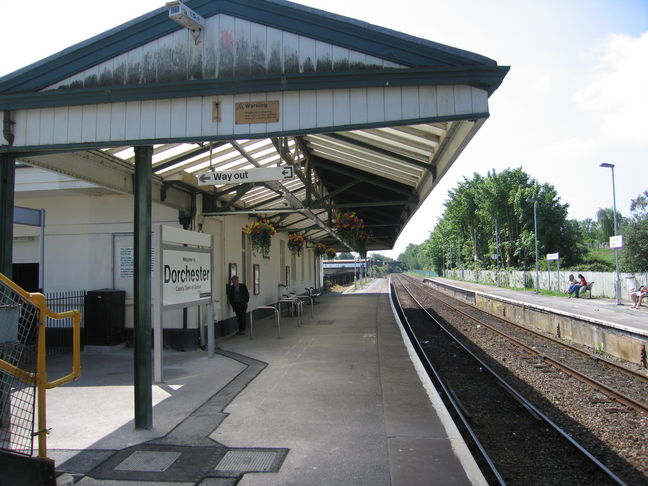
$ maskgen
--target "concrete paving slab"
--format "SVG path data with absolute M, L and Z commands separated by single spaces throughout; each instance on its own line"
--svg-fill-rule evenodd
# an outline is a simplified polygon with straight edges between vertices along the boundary
M 48 392 L 49 426 L 53 427 L 49 452 L 60 470 L 74 475 L 80 485 L 186 485 L 219 486 L 268 484 L 310 486 L 350 484 L 361 486 L 404 486 L 418 483 L 430 474 L 451 474 L 451 484 L 469 484 L 454 481 L 462 467 L 455 452 L 459 437 L 449 436 L 413 365 L 387 299 L 387 283 L 383 280 L 344 295 L 322 295 L 312 318 L 308 311 L 300 328 L 295 317 L 282 317 L 282 337 L 277 340 L 272 318 L 255 320 L 254 339 L 239 335 L 220 343 L 217 356 L 210 360 L 202 350 L 192 353 L 164 352 L 166 383 L 154 385 L 154 429 L 136 432 L 133 427 L 132 349 L 119 349 L 106 353 L 84 353 L 82 360 L 84 371 L 81 380 Z M 174 478 L 155 471 L 114 470 L 133 453 L 149 452 L 145 458 L 153 466 L 167 453 L 177 453 L 170 467 Z M 240 460 L 230 472 L 218 469 L 216 464 L 196 475 L 197 467 L 177 467 L 192 463 L 182 458 L 187 451 L 201 452 L 217 463 L 231 450 Z M 50 379 L 68 373 L 69 357 L 51 359 L 49 365 Z M 277 472 L 267 472 L 262 459 L 274 458 Z
M 228 349 L 245 353 L 269 363 L 268 368 L 226 408 L 229 416 L 210 438 L 229 445 L 260 444 L 262 437 L 272 437 L 274 447 L 289 447 L 290 451 L 280 471 L 272 477 L 246 474 L 239 484 L 243 486 L 266 484 L 312 486 L 341 484 L 399 486 L 429 484 L 424 479 L 430 472 L 449 471 L 454 479 L 448 484 L 471 484 L 457 459 L 451 442 L 414 369 L 389 306 L 386 281 L 375 281 L 370 286 L 343 295 L 323 296 L 313 319 L 307 319 L 297 333 L 287 332 L 279 342 L 285 348 L 280 353 L 273 343 L 259 347 L 262 337 L 251 341 L 231 340 L 223 345 Z M 330 324 L 324 327 L 316 324 L 323 317 L 318 311 L 325 312 Z M 448 464 L 453 457 L 456 471 Z M 425 466 L 417 465 L 417 460 L 425 462 Z
M 215 355 L 213 359 L 208 358 L 205 352 L 180 353 L 174 352 L 165 353 L 165 383 L 152 385 L 154 411 L 153 416 L 153 430 L 134 430 L 133 349 L 125 349 L 112 353 L 82 353 L 82 374 L 79 380 L 48 391 L 47 396 L 47 420 L 51 433 L 48 437 L 48 450 L 105 449 L 116 450 L 164 436 L 209 398 L 215 391 L 222 388 L 245 368 L 244 364 L 221 355 Z M 48 379 L 67 374 L 70 364 L 69 356 L 48 359 Z

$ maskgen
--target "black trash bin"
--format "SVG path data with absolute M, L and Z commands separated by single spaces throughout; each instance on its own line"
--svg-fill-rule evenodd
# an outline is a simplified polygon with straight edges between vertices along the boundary
M 119 344 L 125 341 L 125 301 L 126 291 L 115 289 L 99 289 L 86 292 L 85 305 L 84 340 L 86 345 L 112 345 Z

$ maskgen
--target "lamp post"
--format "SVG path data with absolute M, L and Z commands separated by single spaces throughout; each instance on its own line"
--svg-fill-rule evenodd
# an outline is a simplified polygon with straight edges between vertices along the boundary
M 495 228 L 496 240 L 497 262 L 497 286 L 500 287 L 500 263 L 501 259 L 500 248 L 499 237 L 498 218 L 494 218 L 495 220 Z
M 601 163 L 599 167 L 607 168 L 611 168 L 612 180 L 613 203 L 614 219 L 614 232 L 615 236 L 618 236 L 618 225 L 616 205 L 615 186 L 614 169 L 615 165 L 610 163 Z M 617 305 L 621 305 L 620 278 L 619 273 L 619 249 L 615 248 L 616 271 L 615 280 L 615 297 Z
M 537 213 L 537 199 L 527 198 L 526 201 L 527 202 L 533 203 L 534 215 L 535 240 L 535 252 L 536 274 L 536 289 L 535 293 L 539 295 L 539 266 L 538 253 L 539 255 L 538 248 L 538 236 Z

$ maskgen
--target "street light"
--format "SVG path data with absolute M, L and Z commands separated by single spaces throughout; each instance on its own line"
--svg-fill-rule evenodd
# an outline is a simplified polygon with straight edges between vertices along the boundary
M 536 289 L 535 293 L 538 294 L 540 293 L 539 288 L 539 276 L 538 243 L 538 236 L 537 213 L 537 200 L 532 198 L 527 198 L 525 202 L 533 203 L 534 213 L 535 240 L 535 250 L 536 272 Z
M 501 259 L 500 248 L 499 237 L 498 218 L 494 218 L 495 222 L 496 245 L 497 257 L 497 286 L 500 287 L 500 263 Z
M 618 226 L 616 205 L 615 186 L 614 169 L 615 165 L 610 163 L 601 163 L 599 167 L 607 168 L 611 168 L 612 180 L 613 203 L 614 219 L 614 230 L 615 236 L 618 236 Z M 619 273 L 619 249 L 615 248 L 616 271 L 615 290 L 615 297 L 617 305 L 621 305 L 620 278 Z

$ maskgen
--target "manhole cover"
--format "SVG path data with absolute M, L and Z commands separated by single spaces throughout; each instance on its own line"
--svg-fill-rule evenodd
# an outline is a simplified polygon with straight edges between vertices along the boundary
M 135 451 L 118 465 L 114 469 L 118 471 L 160 472 L 166 471 L 180 456 L 180 452 L 143 451 L 142 451 Z
M 334 320 L 320 320 L 315 324 L 320 325 L 332 325 L 334 322 Z
M 267 451 L 243 450 L 229 450 L 217 465 L 215 469 L 219 471 L 254 472 L 269 472 L 276 470 L 276 463 L 278 456 L 277 452 Z

